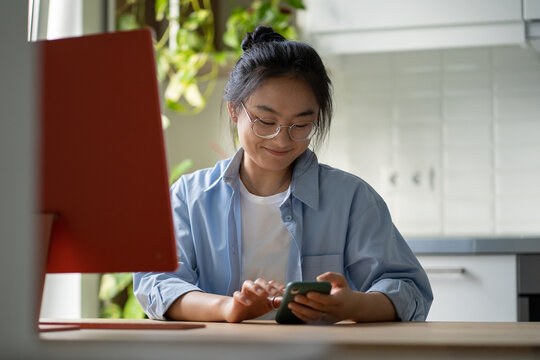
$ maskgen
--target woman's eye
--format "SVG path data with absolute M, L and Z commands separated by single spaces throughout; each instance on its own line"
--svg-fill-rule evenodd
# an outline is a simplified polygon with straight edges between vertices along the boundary
M 268 119 L 259 119 L 261 118 L 258 119 L 261 124 L 267 126 L 275 126 L 276 122 L 272 120 Z
M 293 125 L 298 128 L 302 128 L 306 127 L 311 123 L 298 123 Z

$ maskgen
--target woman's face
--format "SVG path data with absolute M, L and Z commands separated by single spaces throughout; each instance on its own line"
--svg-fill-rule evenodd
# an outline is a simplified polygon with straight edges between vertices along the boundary
M 255 135 L 251 128 L 251 122 L 241 105 L 234 111 L 229 105 L 229 110 L 232 121 L 236 122 L 240 142 L 245 152 L 243 165 L 259 173 L 266 171 L 287 171 L 294 160 L 306 150 L 311 141 L 295 141 L 290 138 L 286 127 L 296 123 L 311 122 L 317 123 L 317 116 L 319 112 L 319 108 L 313 92 L 306 82 L 300 79 L 288 77 L 270 78 L 258 88 L 244 104 L 245 108 L 253 120 L 258 119 L 270 119 L 282 126 L 278 135 L 272 139 L 263 139 Z

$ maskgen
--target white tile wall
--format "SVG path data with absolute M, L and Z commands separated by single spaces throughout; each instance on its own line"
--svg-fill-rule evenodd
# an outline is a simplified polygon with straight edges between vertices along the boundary
M 445 174 L 459 173 L 465 175 L 471 172 L 490 172 L 492 164 L 491 162 L 492 154 L 491 149 L 487 148 L 475 147 L 450 149 L 445 149 L 445 160 L 443 164 L 445 172 Z
M 497 170 L 522 170 L 536 168 L 537 170 L 540 166 L 540 145 L 523 144 L 522 146 L 499 146 L 496 152 L 497 157 L 496 162 Z
M 493 210 L 493 203 L 488 200 L 480 199 L 452 199 L 446 198 L 444 204 L 444 216 L 445 232 L 452 235 L 484 235 L 492 232 L 493 222 L 492 218 Z
M 457 49 L 450 51 L 444 51 L 443 54 L 444 70 L 447 71 L 467 73 L 482 70 L 487 71 L 491 66 L 491 53 L 490 49 L 482 48 L 475 49 Z
M 539 137 L 540 131 L 540 123 L 539 119 L 526 119 L 520 120 L 511 120 L 505 121 L 499 120 L 496 125 L 495 130 L 496 128 L 495 140 L 500 147 L 509 146 L 516 146 L 529 145 L 536 146 L 540 145 Z
M 529 170 L 523 170 L 501 171 L 498 172 L 497 185 L 495 190 L 496 192 L 496 196 L 503 197 L 540 197 L 540 169 L 531 169 Z
M 491 74 L 488 69 L 482 68 L 477 71 L 477 67 L 471 66 L 470 72 L 463 68 L 459 68 L 456 66 L 447 66 L 444 79 L 444 91 L 445 95 L 458 95 L 481 94 L 485 94 L 490 95 L 492 86 L 491 81 Z
M 491 117 L 492 113 L 492 99 L 490 94 L 466 94 L 454 95 L 447 94 L 443 102 L 444 110 L 444 115 L 448 120 L 465 119 L 469 119 L 473 118 L 480 119 L 485 119 Z
M 486 148 L 491 146 L 492 142 L 491 124 L 486 122 L 479 122 L 466 121 L 462 122 L 447 122 L 443 125 L 444 139 L 445 146 L 448 148 L 468 148 L 481 147 Z
M 519 93 L 500 93 L 495 96 L 495 111 L 498 117 L 504 117 L 513 118 L 517 120 L 525 116 L 530 117 L 540 114 L 540 91 L 534 91 L 531 93 L 525 92 Z
M 464 200 L 487 201 L 485 202 L 491 201 L 494 187 L 493 180 L 493 176 L 488 176 L 491 174 L 481 171 L 471 171 L 466 173 L 460 172 L 447 172 L 444 181 L 444 196 L 448 199 Z
M 402 98 L 395 101 L 396 122 L 409 122 L 416 123 L 421 122 L 434 123 L 438 124 L 440 122 L 441 106 L 439 96 L 435 97 L 404 98 Z
M 357 55 L 332 59 L 331 71 L 339 76 L 334 77 L 337 110 L 332 132 L 337 129 L 339 136 L 333 136 L 322 158 L 334 165 L 341 164 L 373 185 L 386 200 L 397 225 L 406 236 L 427 235 L 513 235 L 540 234 L 540 56 L 530 49 L 514 46 L 503 47 Z
M 494 70 L 497 71 L 507 68 L 517 69 L 530 66 L 534 67 L 539 65 L 538 54 L 528 48 L 516 46 L 505 46 L 503 47 L 495 47 L 491 49 L 492 55 L 492 61 Z

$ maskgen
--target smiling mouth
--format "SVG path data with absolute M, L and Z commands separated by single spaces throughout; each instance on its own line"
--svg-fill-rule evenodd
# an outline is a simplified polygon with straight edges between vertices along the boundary
M 274 150 L 267 148 L 264 149 L 266 150 L 272 154 L 278 156 L 283 156 L 289 153 L 290 151 L 291 150 L 281 151 Z

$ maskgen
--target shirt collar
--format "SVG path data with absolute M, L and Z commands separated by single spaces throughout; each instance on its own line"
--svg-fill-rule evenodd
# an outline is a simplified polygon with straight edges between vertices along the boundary
M 240 147 L 238 151 L 234 155 L 228 165 L 227 165 L 223 174 L 223 180 L 228 184 L 233 187 L 239 176 L 239 172 L 244 152 L 243 148 Z
M 295 161 L 291 184 L 291 194 L 312 208 L 317 210 L 319 206 L 319 190 L 318 161 L 316 156 L 311 150 L 307 149 Z M 222 177 L 223 181 L 233 188 L 235 188 L 235 184 L 239 176 L 239 171 L 244 152 L 243 148 L 240 148 L 231 159 L 224 171 Z M 214 184 L 209 187 L 215 186 L 215 182 Z
M 296 159 L 292 177 L 291 188 L 291 193 L 297 198 L 315 210 L 317 210 L 319 206 L 319 188 L 318 161 L 316 155 L 310 149 L 305 149 L 307 150 Z

